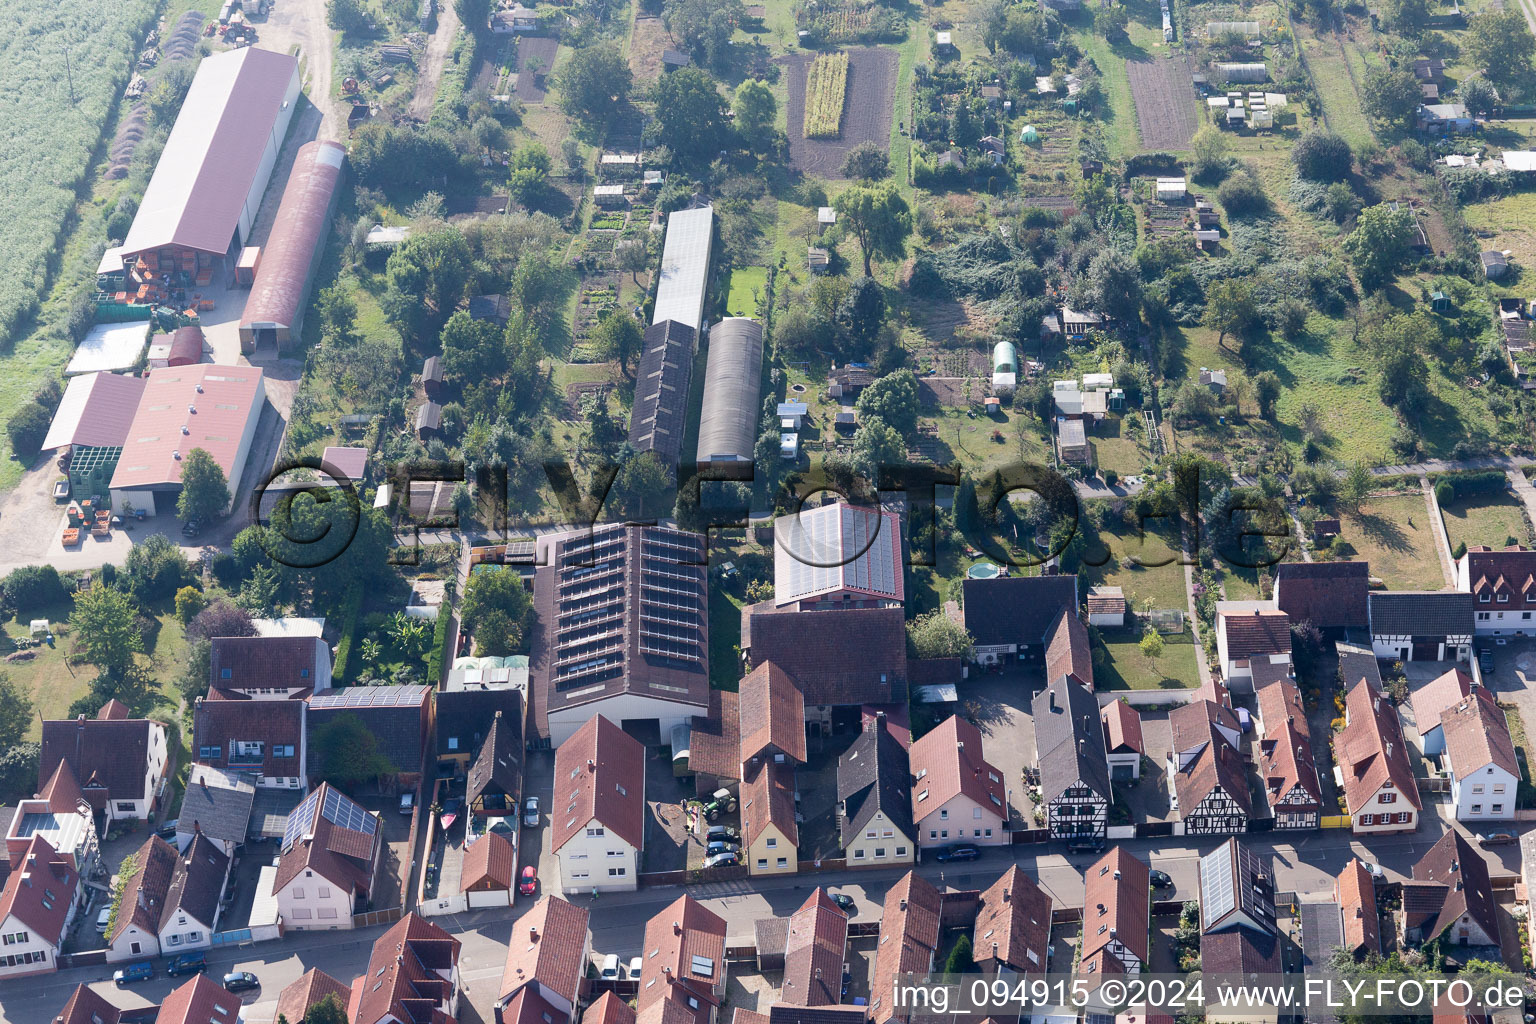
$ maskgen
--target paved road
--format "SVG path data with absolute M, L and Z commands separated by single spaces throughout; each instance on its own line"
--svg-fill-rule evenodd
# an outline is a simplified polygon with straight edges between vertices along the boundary
M 382 927 L 343 933 L 295 933 L 282 941 L 208 953 L 212 973 L 249 969 L 262 979 L 263 989 L 246 997 L 248 1024 L 270 1024 L 280 990 L 313 966 L 349 982 L 365 965 L 372 942 Z M 1311 832 L 1301 836 L 1255 835 L 1250 842 L 1273 852 L 1280 891 L 1325 892 L 1351 854 L 1385 866 L 1390 877 L 1400 877 L 1440 836 L 1446 823 L 1431 815 L 1418 833 L 1373 840 L 1369 851 L 1345 831 Z M 755 920 L 768 915 L 789 915 L 804 899 L 813 885 L 822 884 L 855 897 L 857 920 L 877 920 L 885 890 L 902 872 L 891 871 L 791 876 L 694 886 L 688 891 L 726 919 L 731 940 L 750 940 Z M 512 924 L 532 903 L 522 898 L 512 910 L 488 910 L 436 919 L 464 942 L 461 964 L 469 1008 L 460 1014 L 463 1024 L 490 1022 Z M 78 982 L 90 984 L 116 1005 L 136 1008 L 163 999 L 173 983 L 162 976 L 145 985 L 119 991 L 111 984 L 109 967 L 79 968 L 40 978 L 0 982 L 0 1024 L 48 1024 Z M 1014 858 L 1064 906 L 1081 906 L 1084 870 L 1096 859 L 1090 855 L 1065 855 L 1052 848 L 1016 847 L 988 851 L 979 862 L 963 865 L 924 864 L 918 873 L 953 888 L 978 888 L 989 884 Z M 646 921 L 681 894 L 677 887 L 602 896 L 593 907 L 594 950 L 630 956 L 639 951 Z M 1173 898 L 1196 898 L 1198 856 L 1217 845 L 1216 840 L 1194 844 L 1172 840 L 1133 840 L 1122 844 L 1174 878 Z M 1518 872 L 1518 846 L 1489 851 L 1497 873 Z

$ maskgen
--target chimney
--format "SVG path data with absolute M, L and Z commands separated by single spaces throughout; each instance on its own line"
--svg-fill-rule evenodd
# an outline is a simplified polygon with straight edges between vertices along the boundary
M 1002 895 L 1002 899 L 1004 903 L 1009 902 L 1011 897 L 1011 890 L 1006 888 L 1005 889 Z
M 536 942 L 539 937 L 537 926 L 530 925 L 529 930 L 529 942 Z
M 1056 690 L 1053 687 L 1050 691 L 1049 710 L 1054 713 L 1059 712 L 1058 699 Z
M 671 966 L 663 966 L 662 973 L 666 976 L 670 978 L 672 971 Z
M 680 935 L 682 931 L 679 921 L 674 921 L 673 926 L 674 934 Z
M 32 884 L 30 871 L 26 872 L 22 872 L 21 879 L 22 884 L 30 888 Z
M 1120 870 L 1116 869 L 1114 872 L 1113 877 L 1116 880 L 1120 880 L 1122 876 Z
M 1379 713 L 1380 709 L 1380 699 L 1379 695 L 1374 698 L 1373 703 L 1373 707 L 1375 711 Z
M 904 898 L 899 901 L 899 909 L 903 912 L 907 910 L 907 900 Z
M 992 944 L 992 955 L 995 960 L 998 955 L 999 949 L 999 945 L 995 940 Z
M 964 752 L 965 746 L 963 741 L 957 741 L 957 750 L 962 753 Z
M 1390 758 L 1393 753 L 1393 743 L 1389 741 L 1385 745 L 1385 753 L 1386 757 Z
M 199 781 L 203 789 L 207 791 L 208 787 L 206 772 L 199 775 Z

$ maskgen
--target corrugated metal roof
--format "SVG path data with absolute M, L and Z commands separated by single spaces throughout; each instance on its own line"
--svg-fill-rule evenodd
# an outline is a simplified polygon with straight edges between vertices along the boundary
M 703 301 L 707 284 L 712 240 L 713 215 L 712 206 L 697 209 L 676 211 L 669 215 L 656 298 L 653 310 L 653 324 L 674 320 L 697 330 L 701 328 Z
M 338 142 L 317 140 L 305 144 L 298 152 L 242 316 L 241 325 L 270 324 L 288 328 L 296 324 L 319 246 L 329 227 L 331 206 L 346 150 Z
M 208 451 L 230 479 L 236 475 L 235 461 L 248 418 L 260 414 L 265 389 L 260 368 L 198 364 L 157 370 L 147 379 L 143 394 L 123 445 L 123 451 L 110 486 L 112 490 L 180 483 L 183 459 L 195 447 Z
M 74 444 L 98 447 L 117 447 L 123 445 L 143 394 L 145 381 L 139 378 L 101 372 L 78 376 L 70 379 L 41 449 L 47 451 Z
M 100 371 L 125 370 L 133 367 L 147 346 L 149 338 L 149 320 L 103 324 L 93 327 L 76 349 L 65 370 L 65 375 L 69 376 Z
M 750 461 L 753 455 L 759 409 L 763 341 L 761 324 L 746 318 L 726 318 L 716 324 L 710 334 L 696 460 L 701 463 L 730 460 Z
M 281 113 L 286 95 L 297 74 L 297 59 L 290 55 L 248 46 L 205 58 L 200 65 L 122 248 L 130 254 L 171 244 L 220 255 L 227 251 L 259 167 L 261 156 Z

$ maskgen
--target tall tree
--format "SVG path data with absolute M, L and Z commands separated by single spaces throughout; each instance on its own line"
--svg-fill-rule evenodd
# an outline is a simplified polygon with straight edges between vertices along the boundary
M 721 66 L 729 53 L 732 35 L 745 19 L 745 7 L 741 0 L 671 0 L 663 8 L 663 22 L 668 31 L 678 38 L 694 57 L 712 66 Z
M 623 309 L 614 309 L 607 312 L 592 331 L 590 342 L 594 350 L 605 358 L 617 362 L 622 372 L 627 375 L 631 372 L 630 365 L 636 353 L 640 350 L 643 340 L 642 332 L 633 315 Z
M 974 653 L 974 640 L 965 627 L 941 611 L 935 611 L 918 617 L 907 624 L 908 649 L 913 656 L 920 659 L 947 658 L 970 659 Z
M 110 677 L 123 677 L 134 664 L 135 656 L 143 650 L 143 636 L 136 622 L 134 609 L 126 595 L 98 581 L 88 589 L 76 594 L 70 624 L 76 638 L 76 648 L 83 658 Z
M 873 257 L 895 258 L 905 254 L 905 240 L 912 230 L 911 210 L 892 183 L 875 185 L 854 185 L 838 196 L 835 205 L 840 221 L 859 240 L 865 276 L 871 277 Z
M 1228 334 L 1243 335 L 1254 323 L 1257 313 L 1249 283 L 1241 279 L 1224 279 L 1213 282 L 1207 289 L 1207 303 L 1202 323 L 1207 327 L 1218 331 L 1218 346 L 1222 346 Z
M 1342 482 L 1341 492 L 1354 511 L 1358 514 L 1363 501 L 1370 493 L 1374 485 L 1374 479 L 1364 462 L 1358 460 L 1351 465 Z
M 455 12 L 468 33 L 482 36 L 488 29 L 491 10 L 491 0 L 453 0 Z
M 599 44 L 576 49 L 555 74 L 553 84 L 559 95 L 560 105 L 567 114 L 589 125 L 605 124 L 613 112 L 626 104 L 633 79 L 629 64 L 615 44 Z
M 1473 67 L 1482 69 L 1489 80 L 1498 85 L 1514 84 L 1531 72 L 1533 58 L 1536 54 L 1536 38 L 1527 30 L 1523 15 L 1513 8 L 1500 11 L 1489 11 L 1472 17 L 1462 41 L 1462 54 Z
M 461 299 L 472 268 L 472 256 L 463 235 L 457 227 L 445 225 L 437 229 L 413 234 L 391 254 L 386 265 L 387 288 L 382 303 L 386 316 L 407 341 L 424 337 L 441 326 Z
M 515 650 L 521 647 L 532 616 L 532 601 L 518 573 L 503 570 L 480 571 L 471 575 L 467 584 L 459 616 L 464 630 L 473 634 L 485 627 L 487 618 L 495 611 L 506 618 L 497 620 L 498 624 L 512 633 L 509 638 L 510 646 Z
M 686 163 L 708 164 L 725 148 L 730 135 L 725 102 L 713 78 L 698 67 L 686 67 L 660 77 L 653 91 L 659 128 L 659 140 L 670 149 L 675 157 Z
M 222 515 L 231 502 L 231 496 L 224 471 L 207 450 L 194 447 L 182 460 L 182 489 L 177 501 L 177 515 L 184 520 L 196 519 L 205 523 Z
M 776 135 L 777 104 L 771 89 L 761 80 L 749 79 L 742 82 L 737 88 L 734 100 L 735 126 L 748 148 L 756 152 L 765 152 L 772 149 Z
M 1363 286 L 1370 292 L 1387 283 L 1408 260 L 1415 235 L 1413 214 L 1405 208 L 1392 209 L 1388 204 L 1378 204 L 1362 211 L 1351 234 L 1344 239 L 1343 247 L 1353 263 Z
M 31 724 L 34 706 L 30 695 L 19 687 L 6 673 L 0 671 L 0 750 L 6 750 L 21 742 Z
M 856 406 L 861 416 L 877 418 L 894 428 L 902 437 L 910 437 L 916 432 L 919 389 L 916 377 L 910 369 L 902 369 L 878 378 L 860 393 Z
M 1401 128 L 1409 127 L 1422 100 L 1418 81 L 1412 72 L 1406 69 L 1393 70 L 1374 66 L 1367 69 L 1363 84 L 1362 103 L 1364 112 L 1373 119 Z
M 318 756 L 319 764 L 314 766 L 321 778 L 346 791 L 357 785 L 391 773 L 393 769 L 390 760 L 379 751 L 377 739 L 356 713 L 346 713 L 337 716 L 317 729 L 314 734 L 313 749 Z

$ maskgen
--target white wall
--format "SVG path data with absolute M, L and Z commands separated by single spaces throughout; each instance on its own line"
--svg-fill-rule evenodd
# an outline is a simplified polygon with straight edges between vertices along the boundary
M 1513 820 L 1515 816 L 1515 799 L 1517 780 L 1503 769 L 1493 765 L 1480 767 L 1464 779 L 1457 779 L 1452 765 L 1452 799 L 1457 821 L 1488 821 Z
M 1403 832 L 1416 830 L 1418 823 L 1418 813 L 1404 795 L 1394 789 L 1383 788 L 1378 794 L 1372 796 L 1366 804 L 1355 811 L 1352 816 L 1352 831 L 1359 834 Z M 1389 814 L 1395 817 L 1405 813 L 1411 816 L 1406 823 L 1391 820 L 1384 822 L 1379 819 L 1382 815 Z M 1386 804 L 1380 803 L 1380 796 L 1385 793 L 1395 794 L 1396 800 Z M 1369 824 L 1362 824 L 1361 816 L 1369 813 L 1375 819 Z
M 291 79 L 285 91 L 283 104 L 274 123 L 272 131 L 266 142 L 250 191 L 243 204 L 239 221 L 239 232 L 242 245 L 250 245 L 250 234 L 255 221 L 300 93 L 299 69 L 296 65 Z M 231 493 L 236 489 L 231 481 Z
M 142 930 L 136 925 L 131 925 L 108 947 L 106 959 L 110 963 L 138 960 L 158 956 L 160 952 L 158 935 Z M 131 913 L 131 907 L 125 906 L 119 909 L 119 914 Z M 129 897 L 124 896 L 125 903 Z
M 1536 604 L 1525 604 L 1513 600 L 1500 604 L 1495 598 L 1485 603 L 1479 600 L 1475 602 L 1474 629 L 1476 636 L 1525 636 L 1536 635 Z
M 168 925 L 161 930 L 159 938 L 161 949 L 168 955 L 173 955 L 179 952 L 211 947 L 211 935 L 217 928 L 217 920 L 218 912 L 216 907 L 214 921 L 210 923 L 200 922 L 189 914 L 181 913 Z
M 593 819 L 556 852 L 559 859 L 561 892 L 568 897 L 590 892 L 595 886 L 600 892 L 631 891 L 636 890 L 639 864 L 638 850 Z M 600 830 L 603 835 L 588 835 L 587 830 Z M 623 871 L 619 875 L 610 874 L 610 870 Z
M 351 929 L 353 911 L 351 890 L 306 870 L 277 893 L 279 912 L 288 929 L 302 929 L 325 930 Z
M 228 488 L 232 503 L 237 499 L 240 483 L 258 424 L 265 405 L 265 376 L 256 380 L 256 389 L 229 475 Z M 285 118 L 292 112 L 290 103 Z M 263 180 L 265 175 L 260 173 L 257 180 Z M 266 174 L 270 174 L 270 166 L 266 166 Z M 286 119 L 282 125 L 286 128 Z
M 1117 767 L 1130 767 L 1132 774 L 1132 778 L 1139 780 L 1142 756 L 1134 752 L 1127 753 L 1111 753 L 1106 755 L 1106 759 L 1111 770 Z
M 897 830 L 883 812 L 877 812 L 855 838 L 846 844 L 845 855 L 849 865 L 903 864 L 913 863 L 917 844 L 908 836 Z M 882 857 L 875 856 L 878 849 L 883 849 L 886 854 Z
M 626 720 L 655 719 L 659 721 L 661 737 L 667 737 L 675 724 L 687 724 L 693 716 L 706 714 L 707 709 L 699 706 L 632 694 L 622 694 L 594 702 L 549 712 L 548 717 L 551 745 L 557 747 L 564 742 L 591 718 L 600 714 L 621 727 Z
M 0 925 L 0 935 L 7 940 L 0 944 L 0 979 L 53 971 L 57 969 L 56 960 L 58 949 L 55 943 L 38 935 L 11 914 Z
M 957 795 L 947 802 L 928 811 L 916 824 L 919 848 L 927 849 L 962 842 L 978 845 L 1003 845 L 1009 842 L 1009 837 L 1004 830 L 1002 817 L 994 810 L 983 808 L 964 795 Z M 937 837 L 930 838 L 930 832 L 938 832 Z M 979 829 L 983 832 L 981 836 L 973 834 Z M 987 830 L 992 831 L 990 836 L 986 835 Z

